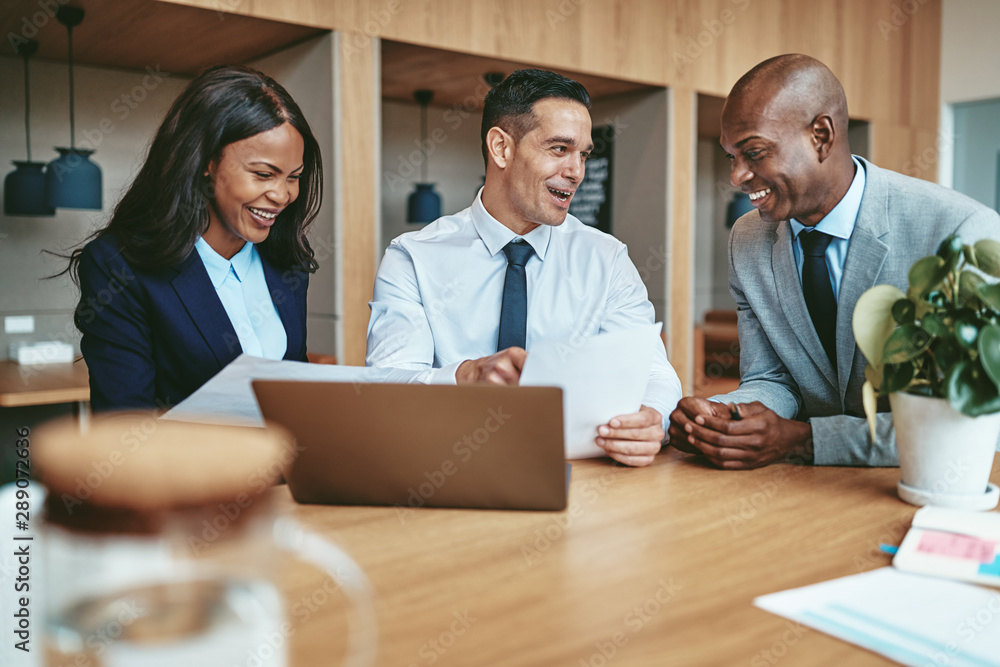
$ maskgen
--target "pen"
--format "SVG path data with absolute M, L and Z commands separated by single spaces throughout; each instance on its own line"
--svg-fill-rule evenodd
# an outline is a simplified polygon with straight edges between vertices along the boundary
M 728 407 L 731 419 L 734 420 L 741 420 L 742 418 L 737 405 L 733 403 L 729 403 Z

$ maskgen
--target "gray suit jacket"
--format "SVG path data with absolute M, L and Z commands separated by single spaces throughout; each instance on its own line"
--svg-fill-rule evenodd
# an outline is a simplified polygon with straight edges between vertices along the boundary
M 960 234 L 966 244 L 984 237 L 1000 238 L 1000 216 L 994 211 L 959 193 L 930 183 L 884 170 L 858 157 L 866 171 L 865 188 L 842 274 L 837 313 L 837 368 L 834 372 L 808 314 L 792 249 L 793 239 L 789 222 L 766 223 L 755 210 L 740 218 L 729 235 L 730 289 L 737 303 L 740 350 L 741 382 L 736 392 L 712 398 L 726 402 L 760 401 L 782 417 L 811 421 L 816 465 L 898 466 L 890 413 L 878 415 L 878 441 L 872 444 L 860 397 L 866 360 L 856 346 L 852 329 L 852 313 L 861 294 L 874 285 L 888 283 L 906 291 L 908 270 L 917 259 L 935 253 L 942 240 L 952 233 Z

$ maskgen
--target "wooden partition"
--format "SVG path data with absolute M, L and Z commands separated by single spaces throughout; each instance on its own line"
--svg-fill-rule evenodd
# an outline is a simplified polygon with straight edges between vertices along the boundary
M 670 127 L 671 172 L 664 189 L 673 194 L 668 209 L 673 219 L 650 223 L 667 225 L 674 265 L 669 270 L 670 315 L 667 334 L 672 360 L 690 392 L 693 271 L 688 250 L 692 239 L 691 189 L 696 141 L 676 134 L 690 123 L 686 104 L 699 92 L 724 97 L 740 75 L 765 58 L 788 52 L 808 53 L 828 64 L 845 85 L 852 117 L 871 122 L 873 160 L 882 166 L 932 180 L 937 174 L 912 168 L 920 156 L 935 149 L 938 123 L 941 0 L 842 0 L 836 3 L 789 0 L 417 0 L 159 0 L 172 3 L 339 31 L 344 53 L 368 52 L 379 38 L 675 88 Z M 373 252 L 359 246 L 374 241 L 377 221 L 365 201 L 358 216 L 345 212 L 343 267 L 345 363 L 360 363 L 370 285 Z M 348 160 L 345 152 L 343 190 L 348 199 L 360 196 L 368 201 L 380 185 L 370 162 Z M 345 113 L 343 134 L 360 148 L 375 145 L 378 129 L 364 105 Z M 344 93 L 371 80 L 371 62 L 364 57 L 344 59 L 340 71 Z

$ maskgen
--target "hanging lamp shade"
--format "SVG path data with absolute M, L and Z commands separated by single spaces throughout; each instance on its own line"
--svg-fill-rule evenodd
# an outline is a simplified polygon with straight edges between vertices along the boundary
M 413 223 L 421 223 L 432 222 L 441 216 L 441 197 L 434 189 L 434 183 L 415 183 L 415 190 L 408 196 L 407 221 Z
M 433 91 L 427 90 L 416 90 L 414 96 L 421 107 L 421 140 L 420 144 L 422 157 L 421 168 L 421 181 L 415 184 L 415 190 L 408 196 L 407 209 L 407 223 L 429 223 L 440 217 L 442 208 L 440 195 L 434 190 L 434 184 L 427 182 L 426 171 L 428 157 L 427 152 L 427 109 L 433 97 Z
M 744 192 L 736 191 L 727 206 L 726 225 L 728 228 L 732 228 L 740 217 L 753 210 L 753 206 L 748 195 Z
M 48 205 L 61 208 L 102 209 L 102 176 L 100 168 L 88 158 L 94 150 L 75 148 L 75 139 L 74 76 L 73 62 L 72 29 L 83 21 L 84 10 L 76 7 L 62 6 L 57 9 L 57 20 L 67 28 L 68 38 L 70 101 L 70 130 L 71 144 L 69 148 L 61 147 L 55 148 L 61 155 L 48 164 L 45 176 L 45 200 Z
M 29 161 L 12 161 L 16 168 L 4 178 L 4 214 L 13 216 L 28 215 L 51 216 L 55 214 L 54 208 L 46 204 L 45 197 L 45 163 Z
M 29 58 L 37 52 L 39 44 L 36 40 L 26 40 L 15 47 L 24 60 L 25 84 L 25 131 L 27 151 L 27 160 L 13 162 L 16 169 L 5 176 L 4 183 L 4 213 L 11 216 L 34 215 L 52 216 L 56 212 L 45 203 L 45 180 L 44 171 L 45 163 L 31 161 L 30 122 L 30 99 Z

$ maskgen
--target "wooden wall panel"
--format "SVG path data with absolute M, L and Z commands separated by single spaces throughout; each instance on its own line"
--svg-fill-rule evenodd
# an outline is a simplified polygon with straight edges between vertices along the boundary
M 871 147 L 872 161 L 881 166 L 914 177 L 936 182 L 939 168 L 941 148 L 937 133 L 919 128 L 906 127 L 883 122 L 876 122 L 871 125 Z
M 369 318 L 368 304 L 372 295 L 375 274 L 376 230 L 379 226 L 379 186 L 378 169 L 380 129 L 379 54 L 379 40 L 373 39 L 366 49 L 347 49 L 342 41 L 337 59 L 339 90 L 338 108 L 340 120 L 335 143 L 340 146 L 335 166 L 336 172 L 339 213 L 336 223 L 340 232 L 342 301 L 342 363 L 350 365 L 364 365 L 367 326 Z
M 668 173 L 669 177 L 667 241 L 668 253 L 668 288 L 666 334 L 669 358 L 681 381 L 685 396 L 693 393 L 693 286 L 695 171 L 697 144 L 697 95 L 693 90 L 675 87 L 670 90 L 668 113 Z
M 854 113 L 858 118 L 886 120 L 899 125 L 937 130 L 941 0 L 839 0 L 835 2 L 806 2 L 796 0 L 479 0 L 238 0 L 225 3 L 227 11 L 345 32 L 350 41 L 362 44 L 376 37 L 660 85 L 689 87 L 699 92 L 724 96 L 742 73 L 764 58 L 788 52 L 806 52 L 826 62 L 843 81 Z M 220 0 L 160 0 L 219 11 Z M 678 59 L 691 61 L 679 66 Z

